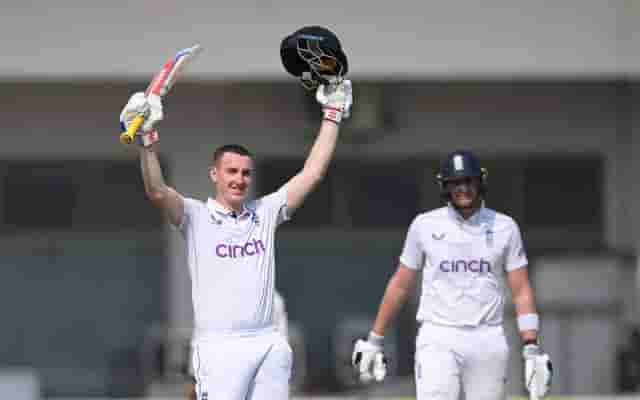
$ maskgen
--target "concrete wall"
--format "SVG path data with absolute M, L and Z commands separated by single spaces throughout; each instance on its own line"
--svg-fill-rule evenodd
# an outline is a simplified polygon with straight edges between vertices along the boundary
M 461 0 L 442 2 L 413 0 L 400 2 L 348 2 L 333 0 L 318 2 L 286 0 L 272 1 L 238 0 L 231 2 L 212 2 L 204 0 L 187 0 L 182 2 L 113 0 L 108 2 L 85 2 L 78 0 L 62 0 L 51 4 L 32 0 L 25 1 L 12 0 L 4 2 L 0 20 L 0 29 L 5 57 L 0 68 L 0 78 L 81 78 L 146 77 L 155 71 L 163 60 L 176 50 L 198 42 L 208 48 L 191 70 L 192 76 L 210 79 L 234 78 L 247 79 L 285 77 L 278 55 L 280 39 L 304 25 L 317 24 L 328 26 L 338 33 L 350 57 L 354 76 L 406 78 L 480 76 L 608 76 L 640 72 L 640 58 L 636 49 L 638 8 L 634 3 L 622 0 L 604 2 L 595 0 L 528 1 L 524 0 L 492 0 L 479 3 Z

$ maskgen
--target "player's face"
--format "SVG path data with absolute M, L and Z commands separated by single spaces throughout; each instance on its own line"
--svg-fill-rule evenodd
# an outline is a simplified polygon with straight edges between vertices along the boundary
M 239 207 L 245 199 L 249 191 L 252 180 L 253 170 L 253 163 L 250 157 L 229 152 L 223 154 L 216 164 L 211 169 L 210 176 L 216 188 L 217 192 L 216 199 L 220 200 L 225 205 L 235 208 Z
M 450 194 L 451 200 L 456 207 L 463 209 L 468 209 L 477 207 L 479 200 L 479 187 L 480 183 L 479 178 L 469 177 L 465 177 L 463 178 L 451 179 L 446 182 L 446 188 Z

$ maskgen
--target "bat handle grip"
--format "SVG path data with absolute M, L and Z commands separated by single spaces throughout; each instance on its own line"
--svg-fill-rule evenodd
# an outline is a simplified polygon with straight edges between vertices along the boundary
M 136 134 L 140 127 L 144 123 L 145 119 L 144 115 L 137 115 L 124 133 L 123 131 L 120 135 L 120 142 L 125 145 L 131 144 L 134 140 Z

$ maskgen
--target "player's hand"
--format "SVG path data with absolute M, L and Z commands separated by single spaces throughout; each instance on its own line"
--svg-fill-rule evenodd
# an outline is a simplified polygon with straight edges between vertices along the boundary
M 120 114 L 120 120 L 121 128 L 125 131 L 137 116 L 143 115 L 146 119 L 136 134 L 138 138 L 138 142 L 147 147 L 158 140 L 158 134 L 154 127 L 163 119 L 163 109 L 160 97 L 152 94 L 147 96 L 142 92 L 138 92 L 132 95 Z
M 552 365 L 549 355 L 542 352 L 541 348 L 536 344 L 528 344 L 523 347 L 522 353 L 525 363 L 525 369 L 524 373 L 525 381 L 525 386 L 528 392 L 535 394 L 537 398 L 543 398 L 547 393 L 551 385 L 553 372 Z
M 322 106 L 323 114 L 323 119 L 326 119 L 338 124 L 344 119 L 349 118 L 350 114 L 350 111 L 353 101 L 351 80 L 343 80 L 337 83 L 325 84 L 319 85 L 316 92 L 316 101 Z
M 382 337 L 372 337 L 371 334 L 367 340 L 360 339 L 355 342 L 352 358 L 352 364 L 358 374 L 360 381 L 364 383 L 369 383 L 373 380 L 380 382 L 385 378 L 387 371 L 385 358 L 383 352 Z

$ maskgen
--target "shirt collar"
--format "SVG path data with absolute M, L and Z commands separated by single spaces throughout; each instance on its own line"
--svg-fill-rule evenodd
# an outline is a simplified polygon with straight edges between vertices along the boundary
M 230 217 L 235 215 L 240 218 L 247 217 L 245 216 L 251 215 L 251 210 L 248 209 L 244 203 L 243 206 L 242 211 L 238 214 L 234 211 L 226 208 L 214 199 L 212 198 L 208 198 L 207 203 L 207 207 L 210 213 L 215 216 L 223 216 Z
M 485 203 L 486 202 L 482 201 L 481 206 L 472 216 L 467 219 L 463 218 L 456 208 L 449 202 L 447 203 L 449 216 L 456 221 L 462 223 L 466 223 L 472 225 L 480 225 L 484 221 L 486 213 Z

